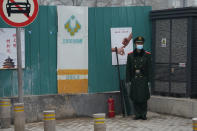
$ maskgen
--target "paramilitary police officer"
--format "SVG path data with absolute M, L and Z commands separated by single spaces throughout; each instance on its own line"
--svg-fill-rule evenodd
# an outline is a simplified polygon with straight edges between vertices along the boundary
M 147 120 L 147 116 L 146 118 L 147 112 L 147 101 L 150 97 L 148 82 L 150 82 L 151 76 L 151 54 L 143 49 L 144 41 L 145 41 L 143 37 L 141 36 L 138 37 L 134 39 L 135 47 L 136 47 L 134 51 L 128 54 L 127 60 L 126 71 L 126 80 L 129 84 L 131 89 L 130 90 L 130 96 L 133 102 L 135 113 L 135 118 L 133 119 L 137 120 L 138 119 Z

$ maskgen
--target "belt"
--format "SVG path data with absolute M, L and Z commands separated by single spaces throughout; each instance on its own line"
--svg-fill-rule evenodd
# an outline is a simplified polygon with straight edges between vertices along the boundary
M 135 72 L 135 78 L 141 77 L 139 78 L 144 77 L 144 72 L 142 70 L 138 69 L 136 69 Z
M 135 75 L 135 78 L 140 78 L 144 77 L 144 75 Z
M 141 72 L 141 70 L 140 69 L 136 69 L 135 72 L 135 74 L 140 74 Z

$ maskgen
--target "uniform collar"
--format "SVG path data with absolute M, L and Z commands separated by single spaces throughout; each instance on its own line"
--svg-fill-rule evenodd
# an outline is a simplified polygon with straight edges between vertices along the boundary
M 145 53 L 144 49 L 143 48 L 139 54 L 137 51 L 137 49 L 135 49 L 134 52 L 134 57 L 140 56 L 141 58 Z

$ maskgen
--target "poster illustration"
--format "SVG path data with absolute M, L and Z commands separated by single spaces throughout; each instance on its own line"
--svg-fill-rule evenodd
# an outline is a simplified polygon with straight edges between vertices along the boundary
M 129 34 L 130 36 L 132 32 L 132 28 L 130 27 L 124 27 L 122 28 L 111 28 L 111 43 L 112 59 L 112 65 L 117 65 L 117 60 L 116 56 L 115 47 L 117 47 L 118 53 L 119 64 L 121 65 L 125 65 L 127 62 L 127 57 L 128 53 L 133 51 L 133 43 L 132 38 L 129 42 L 127 46 L 123 45 L 123 41 L 124 39 L 129 37 Z
M 16 29 L 14 28 L 0 28 L 0 60 L 0 69 L 16 69 L 17 67 L 17 53 L 16 36 Z M 24 29 L 22 29 L 21 32 L 21 38 L 22 62 L 22 68 L 26 67 L 25 66 L 25 46 L 24 42 L 25 38 Z

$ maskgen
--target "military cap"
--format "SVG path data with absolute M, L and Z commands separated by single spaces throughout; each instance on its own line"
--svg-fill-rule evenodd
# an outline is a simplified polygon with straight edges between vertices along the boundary
M 141 36 L 139 36 L 134 39 L 134 43 L 139 42 L 145 43 L 143 42 L 145 41 L 144 38 Z

